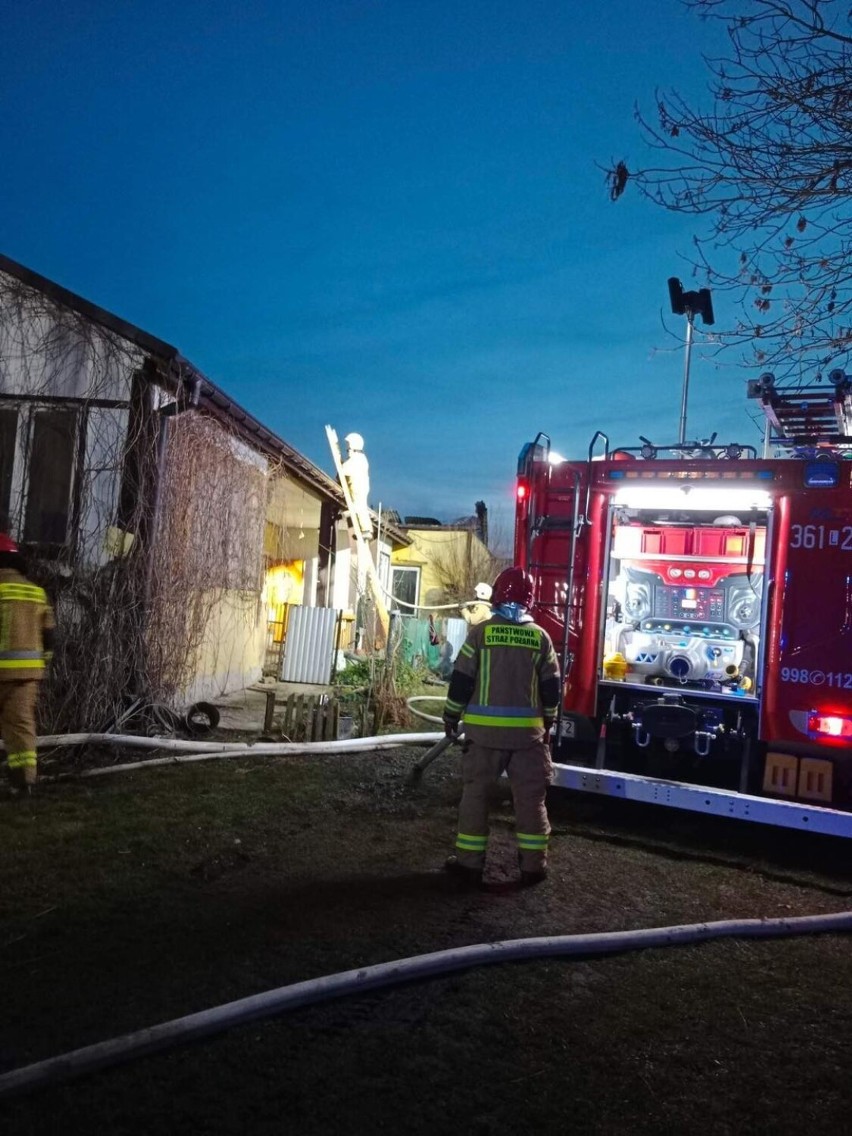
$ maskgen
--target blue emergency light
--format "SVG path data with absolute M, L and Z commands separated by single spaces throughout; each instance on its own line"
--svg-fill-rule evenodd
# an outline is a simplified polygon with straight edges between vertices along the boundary
M 840 468 L 838 463 L 822 459 L 806 462 L 804 470 L 804 486 L 808 488 L 833 488 L 839 485 L 840 475 Z

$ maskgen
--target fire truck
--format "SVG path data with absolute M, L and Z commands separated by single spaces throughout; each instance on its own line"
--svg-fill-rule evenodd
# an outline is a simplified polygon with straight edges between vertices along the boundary
M 762 452 L 740 443 L 692 442 L 660 447 L 643 438 L 640 445 L 612 449 L 605 433 L 596 433 L 584 462 L 559 459 L 543 432 L 521 449 L 517 480 L 515 558 L 535 579 L 534 617 L 551 635 L 563 662 L 564 693 L 553 741 L 556 786 L 839 836 L 852 836 L 852 379 L 835 370 L 829 384 L 782 391 L 769 374 L 748 383 L 748 394 L 766 415 Z

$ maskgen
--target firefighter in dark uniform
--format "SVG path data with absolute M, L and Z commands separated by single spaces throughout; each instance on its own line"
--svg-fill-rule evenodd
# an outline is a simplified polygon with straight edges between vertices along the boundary
M 16 545 L 6 534 L 0 533 L 0 734 L 5 747 L 9 781 L 13 792 L 29 792 L 37 777 L 36 732 L 35 710 L 41 681 L 53 647 L 54 615 L 44 590 L 30 581 L 25 574 L 25 562 Z
M 490 787 L 504 771 L 509 776 L 515 807 L 517 845 L 522 886 L 537 884 L 546 877 L 550 827 L 545 805 L 546 791 L 554 773 L 547 736 L 557 714 L 561 690 L 559 663 L 549 634 L 534 622 L 528 610 L 533 600 L 533 577 L 516 566 L 501 572 L 493 587 L 491 619 L 471 627 L 456 660 L 443 713 L 446 735 L 455 737 L 461 722 L 465 738 L 462 759 L 463 793 L 459 811 L 457 854 L 448 858 L 445 867 L 462 881 L 478 886 L 482 880 L 488 836 L 488 799 Z

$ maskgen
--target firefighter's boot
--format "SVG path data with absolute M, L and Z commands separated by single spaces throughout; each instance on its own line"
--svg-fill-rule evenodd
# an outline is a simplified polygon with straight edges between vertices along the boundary
M 524 866 L 523 856 L 519 853 L 518 862 L 520 873 L 520 886 L 523 888 L 535 886 L 545 881 L 548 875 L 549 870 L 546 862 L 540 862 L 537 867 Z
M 16 797 L 27 794 L 30 790 L 32 782 L 28 780 L 25 769 L 21 767 L 14 767 L 8 770 L 8 783 L 11 795 Z
M 548 875 L 548 869 L 546 866 L 536 871 L 521 870 L 520 877 L 520 887 L 532 887 L 545 881 Z
M 483 870 L 463 865 L 455 855 L 450 855 L 444 863 L 444 869 L 453 880 L 466 887 L 478 888 L 483 886 Z

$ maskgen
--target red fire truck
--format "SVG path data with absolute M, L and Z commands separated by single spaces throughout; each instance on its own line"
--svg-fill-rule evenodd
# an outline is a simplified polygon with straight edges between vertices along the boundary
M 597 432 L 584 462 L 557 460 L 544 433 L 522 448 L 518 470 L 514 557 L 536 580 L 535 618 L 551 633 L 563 662 L 564 697 L 554 739 L 557 785 L 721 815 L 852 837 L 852 379 L 833 371 L 832 386 L 781 392 L 768 375 L 749 383 L 749 394 L 767 415 L 763 454 L 782 452 L 789 456 L 759 456 L 754 447 L 710 442 L 610 449 L 608 437 Z

